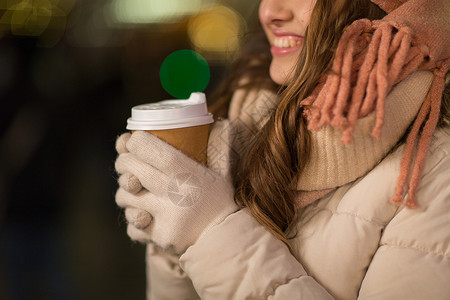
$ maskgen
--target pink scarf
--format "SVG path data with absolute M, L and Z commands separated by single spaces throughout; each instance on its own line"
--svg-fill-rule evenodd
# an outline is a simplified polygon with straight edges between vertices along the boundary
M 450 0 L 371 0 L 387 12 L 387 16 L 381 20 L 372 21 L 365 19 L 357 20 L 346 28 L 339 42 L 331 71 L 310 97 L 301 102 L 312 107 L 306 112 L 310 130 L 319 130 L 326 124 L 343 130 L 341 141 L 345 143 L 351 143 L 352 135 L 358 119 L 362 118 L 375 111 L 376 115 L 376 122 L 372 132 L 373 136 L 380 138 L 384 119 L 385 100 L 392 87 L 414 71 L 421 70 L 432 70 L 435 75 L 431 88 L 415 120 L 408 136 L 400 167 L 400 172 L 392 202 L 401 206 L 406 196 L 406 207 L 417 208 L 415 193 L 420 180 L 431 139 L 439 118 L 442 94 L 445 83 L 445 77 L 450 65 Z M 407 193 L 403 191 L 410 172 L 412 172 Z

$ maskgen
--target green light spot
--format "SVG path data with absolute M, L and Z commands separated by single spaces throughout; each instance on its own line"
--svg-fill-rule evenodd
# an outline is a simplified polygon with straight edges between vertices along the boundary
M 175 98 L 183 99 L 187 99 L 192 92 L 203 92 L 206 88 L 210 80 L 210 71 L 207 61 L 199 54 L 191 50 L 179 50 L 170 54 L 163 62 L 160 69 L 160 77 L 161 83 L 164 89 Z

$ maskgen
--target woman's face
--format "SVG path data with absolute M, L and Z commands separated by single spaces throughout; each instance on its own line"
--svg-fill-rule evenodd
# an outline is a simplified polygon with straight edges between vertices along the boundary
M 259 11 L 259 17 L 266 35 L 271 46 L 272 60 L 270 68 L 270 75 L 273 81 L 281 85 L 286 85 L 292 78 L 300 51 L 303 44 L 305 32 L 316 0 L 261 0 Z

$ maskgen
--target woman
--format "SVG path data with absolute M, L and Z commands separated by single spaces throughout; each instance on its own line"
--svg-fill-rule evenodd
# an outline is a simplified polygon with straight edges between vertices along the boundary
M 228 110 L 228 119 L 216 123 L 211 132 L 208 148 L 208 167 L 198 164 L 170 146 L 145 132 L 123 135 L 117 140 L 119 184 L 116 201 L 125 211 L 128 222 L 128 233 L 133 240 L 147 243 L 148 299 L 447 299 L 450 294 L 449 226 L 450 198 L 450 143 L 448 90 L 442 95 L 450 58 L 448 3 L 444 0 L 261 0 L 259 14 L 260 20 L 272 52 L 268 75 L 261 75 L 267 54 L 248 52 L 239 60 L 217 103 L 219 108 Z M 179 192 L 196 200 L 191 207 L 179 207 L 167 198 L 166 189 L 168 182 L 180 174 L 188 174 L 196 193 L 188 189 Z

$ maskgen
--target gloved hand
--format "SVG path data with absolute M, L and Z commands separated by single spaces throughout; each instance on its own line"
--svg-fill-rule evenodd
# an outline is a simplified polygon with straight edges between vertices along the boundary
M 211 227 L 219 223 L 232 213 L 236 212 L 238 208 L 233 199 L 234 191 L 231 181 L 229 171 L 231 126 L 228 121 L 220 121 L 213 125 L 208 144 L 208 164 L 209 168 L 195 161 L 165 142 L 146 132 L 138 131 L 131 135 L 127 133 L 118 138 L 116 146 L 119 155 L 116 161 L 116 169 L 119 174 L 119 188 L 116 194 L 116 203 L 121 207 L 125 208 L 125 215 L 128 221 L 127 233 L 134 240 L 146 243 L 153 243 L 164 249 L 170 249 L 176 253 L 181 254 Z

